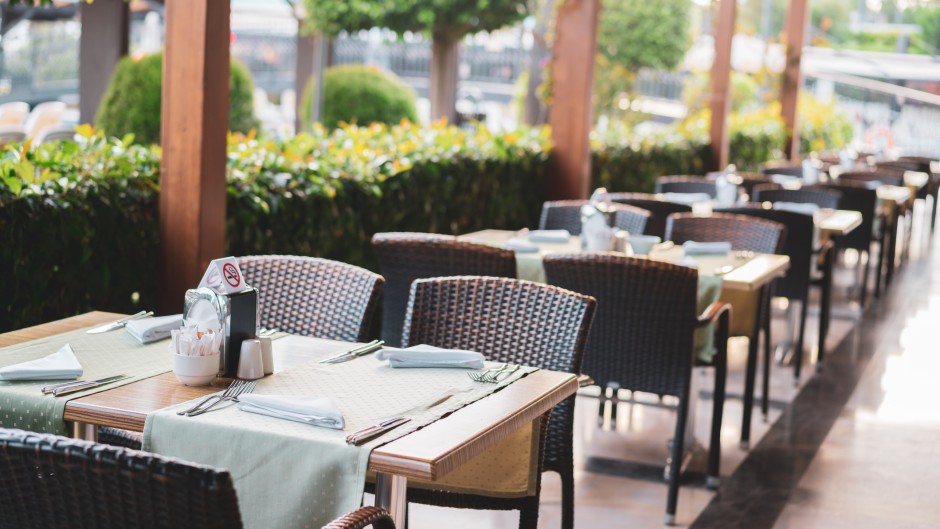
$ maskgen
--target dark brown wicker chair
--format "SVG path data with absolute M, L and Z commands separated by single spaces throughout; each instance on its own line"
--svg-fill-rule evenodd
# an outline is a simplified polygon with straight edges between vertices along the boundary
M 186 529 L 236 529 L 242 526 L 236 494 L 230 474 L 226 471 L 151 454 L 62 437 L 0 428 L 0 472 L 6 486 L 0 498 L 0 529 L 47 529 L 55 527 L 91 528 Z M 364 507 L 325 526 L 331 529 L 358 529 L 371 525 L 377 529 L 395 529 L 390 517 L 383 509 Z
M 898 186 L 903 185 L 903 172 L 892 170 L 878 170 L 876 171 L 852 171 L 840 173 L 837 181 L 848 180 L 859 182 L 877 182 L 884 185 L 889 185 Z
M 272 255 L 239 257 L 238 262 L 247 283 L 259 290 L 259 325 L 285 332 L 321 338 L 348 341 L 368 341 L 372 322 L 385 281 L 381 276 L 359 267 L 340 262 L 320 258 Z
M 780 162 L 771 162 L 763 164 L 760 168 L 760 173 L 767 176 L 776 175 L 790 176 L 802 178 L 803 174 L 803 169 L 800 162 L 782 161 Z
M 707 194 L 712 198 L 716 197 L 717 190 L 714 181 L 708 180 L 704 176 L 684 175 L 674 175 L 670 176 L 663 176 L 656 179 L 655 189 L 657 193 L 703 193 Z
M 403 345 L 423 344 L 480 351 L 491 361 L 514 363 L 576 374 L 580 373 L 585 345 L 596 305 L 593 298 L 551 286 L 520 280 L 486 277 L 453 277 L 418 280 L 413 283 L 403 335 Z M 500 510 L 520 510 L 520 528 L 535 529 L 537 525 L 541 471 L 557 471 L 562 479 L 562 528 L 572 529 L 574 517 L 574 491 L 572 441 L 574 401 L 574 395 L 555 406 L 543 434 L 546 438 L 535 497 L 501 498 L 414 488 L 408 491 L 409 501 L 451 507 Z
M 617 203 L 629 205 L 646 210 L 651 214 L 646 223 L 643 233 L 647 235 L 652 235 L 665 238 L 665 227 L 668 216 L 674 213 L 692 212 L 691 206 L 657 199 L 656 195 L 635 193 L 610 193 L 611 200 Z
M 462 241 L 453 236 L 435 234 L 391 232 L 376 234 L 372 240 L 386 284 L 383 306 L 382 337 L 388 346 L 396 346 L 400 344 L 407 305 L 412 282 L 417 279 L 461 275 L 471 275 L 516 278 L 515 252 L 489 246 Z
M 564 200 L 544 202 L 538 229 L 564 229 L 573 235 L 579 235 L 581 231 L 581 217 L 580 210 L 582 206 L 591 203 L 587 200 Z M 631 234 L 642 234 L 651 214 L 643 209 L 614 202 L 614 226 Z
M 925 199 L 932 196 L 932 206 L 930 216 L 930 229 L 932 233 L 936 223 L 938 208 L 938 195 L 940 195 L 940 174 L 932 172 L 934 168 L 932 164 L 938 160 L 934 158 L 922 156 L 901 156 L 898 161 L 904 163 L 911 163 L 916 165 L 916 171 L 924 172 L 929 175 L 928 183 L 918 191 L 917 198 Z
M 715 385 L 708 469 L 709 486 L 718 486 L 720 460 L 720 437 L 725 388 L 730 305 L 718 302 L 701 316 L 696 313 L 698 273 L 691 268 L 640 258 L 633 258 L 611 253 L 590 254 L 555 254 L 545 256 L 544 263 L 547 279 L 550 284 L 596 297 L 598 308 L 589 338 L 582 371 L 603 388 L 613 385 L 630 390 L 677 396 L 679 400 L 672 453 L 666 515 L 666 523 L 674 522 L 679 487 L 692 369 L 695 363 L 693 334 L 696 328 L 718 321 L 716 352 L 712 365 L 715 369 Z
M 786 202 L 815 204 L 821 208 L 837 209 L 840 196 L 838 191 L 833 190 L 811 189 L 804 188 L 798 189 L 781 189 L 777 187 L 765 187 L 765 185 L 759 185 L 754 188 L 752 199 L 753 202 Z
M 709 217 L 696 217 L 691 214 L 673 214 L 668 218 L 666 234 L 667 239 L 679 244 L 689 241 L 710 242 L 730 242 L 733 250 L 750 251 L 762 253 L 778 254 L 782 251 L 786 236 L 786 228 L 779 223 L 740 215 L 714 213 Z M 749 337 L 749 344 L 744 393 L 744 403 L 742 417 L 741 444 L 745 447 L 749 446 L 750 432 L 756 375 L 756 369 L 761 322 L 769 310 L 770 302 L 770 284 L 761 290 L 754 326 Z M 769 325 L 764 325 L 764 333 L 765 347 L 769 347 L 771 340 Z

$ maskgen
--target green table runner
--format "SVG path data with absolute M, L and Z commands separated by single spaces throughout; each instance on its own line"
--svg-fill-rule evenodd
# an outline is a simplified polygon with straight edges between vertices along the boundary
M 68 382 L 64 380 L 42 381 L 0 381 L 0 426 L 61 435 L 67 434 L 63 417 L 66 404 L 71 399 L 78 398 L 167 372 L 172 370 L 172 358 L 167 341 L 161 341 L 143 346 L 123 329 L 100 334 L 88 334 L 83 329 L 10 346 L 0 349 L 0 366 L 4 367 L 41 358 L 56 352 L 66 344 L 70 344 L 84 371 L 82 380 L 94 380 L 122 374 L 132 377 L 113 383 L 60 397 L 41 394 L 40 388 L 48 384 Z
M 370 356 L 338 364 L 320 364 L 313 361 L 259 380 L 255 394 L 328 396 L 334 400 L 343 412 L 346 422 L 345 430 L 333 430 L 241 411 L 232 406 L 195 417 L 180 417 L 175 412 L 193 404 L 185 403 L 147 416 L 144 436 L 144 450 L 229 470 L 233 477 L 243 520 L 247 528 L 290 528 L 319 527 L 360 506 L 366 477 L 366 470 L 371 450 L 437 420 L 444 415 L 478 400 L 535 370 L 527 367 L 497 385 L 470 381 L 465 369 L 426 368 L 412 369 L 394 369 Z M 411 422 L 363 446 L 356 447 L 345 444 L 345 435 L 395 416 L 410 416 Z M 308 338 L 288 337 L 275 342 L 275 348 L 302 346 Z M 323 351 L 322 357 L 348 349 L 350 344 L 337 344 L 333 350 Z

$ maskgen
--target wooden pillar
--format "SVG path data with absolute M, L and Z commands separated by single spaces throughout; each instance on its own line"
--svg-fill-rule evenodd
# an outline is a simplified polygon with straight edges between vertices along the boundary
M 720 0 L 718 17 L 714 32 L 714 42 L 715 54 L 711 72 L 711 89 L 710 108 L 711 112 L 710 139 L 713 157 L 710 169 L 715 170 L 723 170 L 728 164 L 729 158 L 728 116 L 731 105 L 730 83 L 732 42 L 735 30 L 736 12 L 736 0 Z
M 785 151 L 788 159 L 794 159 L 799 156 L 798 107 L 798 98 L 800 89 L 802 85 L 802 77 L 800 64 L 808 21 L 809 11 L 808 0 L 790 0 L 786 28 L 787 50 L 787 60 L 781 87 L 781 114 L 787 129 L 788 136 Z
M 296 42 L 295 78 L 294 82 L 295 98 L 295 131 L 299 133 L 303 128 L 303 116 L 311 111 L 303 106 L 307 103 L 304 99 L 307 87 L 313 77 L 314 69 L 314 62 L 316 37 L 312 34 L 302 34 L 301 29 L 302 22 L 298 20 L 298 32 Z
M 591 155 L 589 135 L 593 125 L 593 110 L 592 101 L 597 40 L 597 30 L 600 0 L 567 0 L 559 10 L 557 15 L 552 67 L 552 103 L 549 115 L 553 145 L 552 166 L 545 193 L 547 199 L 579 199 L 588 197 L 591 178 Z
M 161 286 L 160 311 L 173 313 L 181 310 L 185 289 L 196 287 L 210 260 L 223 256 L 225 249 L 226 194 L 226 138 L 229 120 L 230 32 L 230 0 L 165 0 L 165 46 L 163 70 L 162 113 L 162 160 L 160 186 Z
M 80 14 L 82 27 L 80 41 L 79 78 L 79 111 L 81 123 L 93 123 L 100 103 L 109 83 L 117 62 L 128 53 L 129 9 L 126 0 L 98 0 L 92 3 L 80 2 Z

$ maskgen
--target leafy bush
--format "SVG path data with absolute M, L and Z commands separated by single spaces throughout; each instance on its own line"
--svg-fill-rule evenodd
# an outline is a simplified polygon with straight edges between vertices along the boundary
M 800 141 L 800 151 L 804 153 L 815 151 L 832 151 L 841 149 L 850 143 L 853 139 L 854 129 L 851 118 L 837 109 L 834 102 L 826 103 L 820 101 L 808 93 L 800 94 L 798 113 Z
M 139 143 L 160 143 L 162 87 L 162 52 L 139 59 L 127 57 L 118 62 L 96 117 L 97 126 L 117 136 L 133 133 Z M 246 132 L 259 126 L 253 110 L 253 81 L 247 68 L 234 59 L 231 65 L 229 126 L 231 131 Z
M 498 135 L 483 129 L 471 132 L 439 124 L 427 129 L 404 122 L 399 125 L 345 126 L 330 133 L 318 125 L 312 132 L 281 142 L 233 133 L 229 138 L 227 254 L 283 253 L 322 256 L 375 268 L 370 239 L 376 231 L 401 230 L 459 233 L 490 227 L 516 229 L 536 223 L 542 202 L 541 189 L 550 151 L 547 129 L 529 129 Z M 81 140 L 30 147 L 15 144 L 0 152 L 0 231 L 5 238 L 0 251 L 0 332 L 93 309 L 132 311 L 155 306 L 158 245 L 159 148 L 130 145 L 131 138 L 110 139 L 88 127 L 79 127 Z
M 415 104 L 415 95 L 412 89 L 400 81 L 395 75 L 370 66 L 358 65 L 342 65 L 328 68 L 324 75 L 325 92 L 324 97 L 322 123 L 327 129 L 334 130 L 341 122 L 368 125 L 374 122 L 392 124 L 405 120 L 417 122 L 417 112 Z M 302 118 L 305 128 L 309 130 L 311 123 L 311 108 L 316 83 L 310 82 L 304 92 Z

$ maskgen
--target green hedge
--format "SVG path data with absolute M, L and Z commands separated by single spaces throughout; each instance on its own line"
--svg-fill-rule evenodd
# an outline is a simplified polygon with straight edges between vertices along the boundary
M 396 124 L 402 120 L 417 121 L 416 96 L 413 90 L 392 73 L 383 71 L 373 66 L 351 64 L 335 66 L 326 69 L 324 76 L 325 90 L 321 123 L 328 129 L 336 128 L 340 123 L 356 123 L 360 125 L 368 125 L 374 122 L 389 124 Z M 315 84 L 312 79 L 307 85 L 303 94 L 301 116 L 305 131 L 311 128 L 311 110 L 315 88 Z
M 241 135 L 230 136 L 228 172 L 228 254 L 283 253 L 323 256 L 375 268 L 370 239 L 376 231 L 405 230 L 456 233 L 491 227 L 516 229 L 536 223 L 542 202 L 541 185 L 549 157 L 546 130 L 527 130 L 511 134 L 492 134 L 484 130 L 469 132 L 452 127 L 419 128 L 405 123 L 398 126 L 345 127 L 329 133 L 320 128 L 286 142 L 264 141 Z M 11 146 L 0 152 L 0 232 L 5 235 L 0 250 L 0 332 L 94 309 L 125 311 L 154 307 L 157 289 L 159 148 L 128 145 L 129 138 L 107 140 L 88 126 L 78 127 L 82 140 L 33 147 Z

